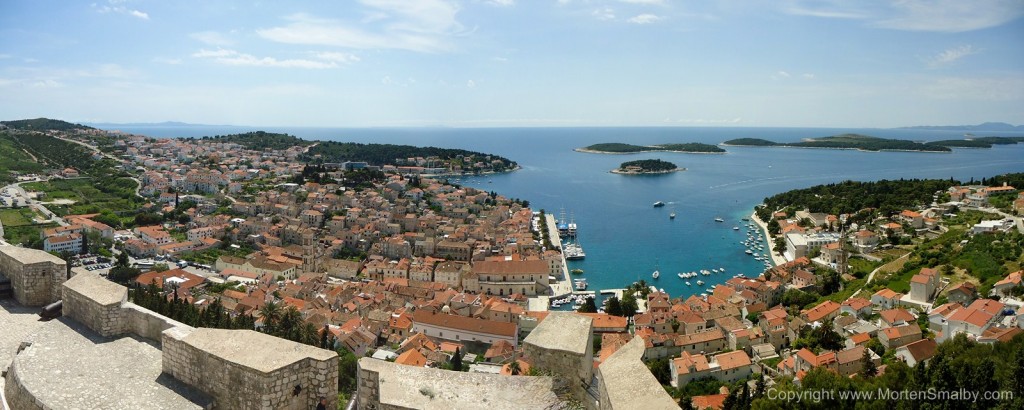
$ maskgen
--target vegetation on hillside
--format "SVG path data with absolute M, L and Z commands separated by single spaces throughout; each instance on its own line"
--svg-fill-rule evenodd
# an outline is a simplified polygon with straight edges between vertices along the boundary
M 516 168 L 516 162 L 500 156 L 465 150 L 433 147 L 420 147 L 405 145 L 381 144 L 371 144 L 327 141 L 319 142 L 300 158 L 311 163 L 315 161 L 330 162 L 363 161 L 373 165 L 396 165 L 400 166 L 411 165 L 406 160 L 410 158 L 423 157 L 421 158 L 435 157 L 442 161 L 427 166 L 446 168 L 449 164 L 471 172 L 492 171 L 499 172 L 508 171 Z M 484 166 L 477 166 L 480 162 Z
M 837 215 L 846 213 L 853 214 L 868 208 L 877 209 L 880 214 L 887 216 L 905 209 L 910 209 L 922 204 L 930 204 L 936 191 L 944 191 L 953 185 L 959 185 L 959 181 L 951 179 L 946 180 L 930 179 L 925 180 L 915 179 L 900 179 L 869 182 L 848 181 L 814 186 L 809 188 L 794 190 L 778 194 L 764 199 L 765 206 L 758 209 L 758 216 L 765 221 L 770 220 L 771 213 L 777 210 L 789 208 L 793 210 L 806 208 L 811 212 L 819 212 Z
M 59 120 L 44 118 L 31 119 L 4 121 L 0 121 L 0 123 L 12 129 L 30 131 L 45 131 L 49 130 L 60 131 L 87 130 L 93 128 L 79 124 L 75 124 Z
M 1024 137 L 979 137 L 977 138 L 959 140 L 945 140 L 929 142 L 926 144 L 949 147 L 972 148 L 990 148 L 994 145 L 1013 145 L 1024 141 Z
M 313 144 L 314 142 L 301 139 L 292 135 L 279 133 L 272 133 L 261 131 L 255 131 L 246 133 L 208 137 L 203 137 L 199 140 L 215 142 L 235 143 L 241 145 L 247 149 L 260 151 L 267 150 L 284 150 L 296 146 L 300 146 L 304 147 Z M 185 140 L 194 140 L 192 137 Z
M 848 149 L 857 149 L 869 151 L 894 150 L 909 151 L 940 152 L 947 152 L 952 150 L 946 146 L 925 144 L 908 140 L 888 139 L 855 134 L 844 134 L 840 135 L 805 140 L 800 142 L 780 143 L 761 139 L 751 138 L 734 139 L 724 142 L 729 145 L 798 147 Z
M 785 378 L 775 385 L 771 394 L 755 388 L 751 398 L 743 397 L 741 388 L 734 390 L 726 400 L 726 408 L 737 409 L 957 409 L 1018 409 L 1024 407 L 1024 336 L 1019 335 L 1007 343 L 984 344 L 975 342 L 960 334 L 953 339 L 940 344 L 935 356 L 926 363 L 920 363 L 912 368 L 898 360 L 890 361 L 883 374 L 876 376 L 863 375 L 844 377 L 821 366 L 808 371 L 798 385 L 790 378 Z M 904 394 L 915 393 L 915 399 L 906 398 L 898 399 L 880 396 L 880 394 Z M 977 398 L 970 397 L 959 400 L 947 396 L 966 393 L 979 394 Z M 782 397 L 803 397 L 805 400 L 786 400 Z
M 725 150 L 715 145 L 700 143 L 673 143 L 645 146 L 622 143 L 600 143 L 584 147 L 583 150 L 610 153 L 632 153 L 656 151 L 669 151 L 682 152 L 705 153 L 718 153 L 725 152 Z
M 775 142 L 763 139 L 755 138 L 740 138 L 726 141 L 722 144 L 744 146 L 775 146 L 780 144 Z
M 627 168 L 632 167 L 639 167 L 641 172 L 666 172 L 678 169 L 678 166 L 670 162 L 657 159 L 645 159 L 643 160 L 638 160 L 623 162 L 618 169 L 621 171 L 627 171 Z

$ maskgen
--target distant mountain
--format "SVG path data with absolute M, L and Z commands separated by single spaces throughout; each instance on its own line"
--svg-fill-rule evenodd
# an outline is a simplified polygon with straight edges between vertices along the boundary
M 150 123 L 83 123 L 94 127 L 103 129 L 121 127 L 233 127 L 233 125 L 220 125 L 200 124 L 196 124 L 174 121 L 164 121 L 166 122 Z
M 1001 132 L 1024 132 L 1024 125 L 1015 126 L 1011 124 L 1000 122 L 986 122 L 978 125 L 964 125 L 942 126 L 919 126 L 901 127 L 901 129 L 941 130 L 964 131 L 978 131 Z

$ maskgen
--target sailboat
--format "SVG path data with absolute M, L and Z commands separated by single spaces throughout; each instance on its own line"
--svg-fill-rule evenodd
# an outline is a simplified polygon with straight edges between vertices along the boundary
M 652 276 L 653 279 L 658 279 L 660 276 L 660 272 L 657 266 L 657 262 L 656 264 L 656 269 L 653 271 Z

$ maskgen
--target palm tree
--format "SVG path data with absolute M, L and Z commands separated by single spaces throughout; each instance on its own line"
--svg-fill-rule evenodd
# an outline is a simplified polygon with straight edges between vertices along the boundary
M 263 319 L 264 332 L 270 334 L 275 334 L 278 322 L 280 321 L 282 311 L 279 306 L 273 302 L 269 301 L 260 307 L 259 311 Z
M 510 375 L 519 375 L 521 372 L 521 368 L 519 364 L 518 360 L 513 360 L 509 365 L 509 366 Z
M 302 323 L 302 317 L 300 312 L 294 306 L 290 306 L 282 313 L 278 323 L 279 327 L 278 332 L 276 335 L 293 341 L 298 341 L 300 337 L 300 331 Z

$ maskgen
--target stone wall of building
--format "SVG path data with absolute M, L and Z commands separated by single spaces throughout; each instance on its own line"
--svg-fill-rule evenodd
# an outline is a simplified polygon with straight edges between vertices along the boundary
M 640 337 L 634 337 L 631 341 L 619 349 L 607 359 L 598 367 L 597 372 L 599 399 L 599 409 L 603 410 L 622 409 L 679 409 L 678 405 L 664 389 L 642 361 L 645 345 L 644 340 Z
M 213 397 L 219 408 L 242 409 L 313 409 L 321 397 L 327 399 L 328 408 L 336 408 L 338 380 L 338 360 L 335 352 L 304 345 L 253 331 L 241 330 L 171 328 L 163 332 L 162 361 L 163 371 L 181 381 L 197 388 Z
M 10 279 L 15 298 L 19 304 L 26 306 L 42 306 L 59 300 L 61 296 L 61 285 L 66 279 L 66 264 L 63 260 L 43 251 L 12 246 L 0 246 L 0 273 Z

